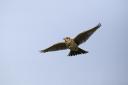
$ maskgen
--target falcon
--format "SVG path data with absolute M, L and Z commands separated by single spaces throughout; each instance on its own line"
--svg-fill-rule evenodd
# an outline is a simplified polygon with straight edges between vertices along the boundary
M 92 28 L 86 31 L 82 32 L 79 34 L 74 38 L 66 37 L 64 38 L 64 42 L 60 42 L 53 45 L 45 49 L 40 51 L 42 53 L 44 53 L 54 51 L 64 50 L 69 49 L 70 51 L 68 55 L 69 56 L 73 56 L 81 54 L 85 54 L 89 52 L 87 51 L 82 49 L 78 46 L 80 45 L 88 40 L 91 35 L 99 28 L 101 27 L 101 26 L 100 22 L 99 24 Z

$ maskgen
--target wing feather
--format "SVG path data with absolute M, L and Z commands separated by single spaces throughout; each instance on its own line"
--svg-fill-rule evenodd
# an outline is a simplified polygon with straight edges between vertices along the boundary
M 74 40 L 77 44 L 78 45 L 82 44 L 82 43 L 87 41 L 90 36 L 101 26 L 100 22 L 98 25 L 91 29 L 87 31 L 85 31 L 77 35 L 74 39 Z
M 41 54 L 43 51 L 43 53 L 53 51 L 63 50 L 67 49 L 66 44 L 64 42 L 60 42 L 60 43 L 55 44 L 43 50 L 41 50 Z

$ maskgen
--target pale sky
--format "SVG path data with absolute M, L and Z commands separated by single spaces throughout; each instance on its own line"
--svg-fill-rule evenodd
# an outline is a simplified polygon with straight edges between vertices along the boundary
M 1 47 L 0 51 L 0 85 L 128 85 L 128 44 L 127 46 L 128 40 L 127 36 L 128 30 L 128 0 L 0 0 L 0 40 L 1 38 L 0 47 Z M 89 39 L 88 41 L 80 46 L 81 48 L 89 51 L 89 53 L 85 55 L 81 55 L 72 57 L 68 57 L 69 50 L 51 52 L 44 54 L 40 54 L 39 50 L 46 48 L 51 45 L 55 43 L 63 41 L 64 37 L 68 36 L 73 38 L 74 37 L 81 32 L 93 27 L 97 25 L 101 21 L 102 27 L 95 32 Z

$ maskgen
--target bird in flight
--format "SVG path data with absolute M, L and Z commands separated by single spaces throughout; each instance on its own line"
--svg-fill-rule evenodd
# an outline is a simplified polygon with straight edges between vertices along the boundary
M 87 51 L 86 51 L 78 47 L 79 45 L 87 41 L 92 34 L 99 28 L 101 27 L 101 26 L 100 22 L 98 25 L 86 31 L 82 32 L 79 34 L 74 38 L 66 37 L 64 38 L 64 42 L 60 42 L 53 45 L 45 49 L 40 51 L 42 53 L 44 53 L 54 51 L 63 50 L 70 49 L 70 51 L 68 55 L 69 56 L 73 56 L 81 54 L 85 54 L 89 52 Z

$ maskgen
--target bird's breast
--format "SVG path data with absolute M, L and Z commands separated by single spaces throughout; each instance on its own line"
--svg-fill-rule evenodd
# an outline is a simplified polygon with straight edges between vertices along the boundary
M 78 47 L 76 43 L 72 40 L 71 42 L 65 42 L 67 47 L 71 50 L 73 51 L 77 51 L 78 49 Z

